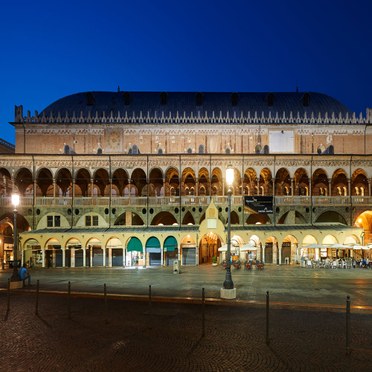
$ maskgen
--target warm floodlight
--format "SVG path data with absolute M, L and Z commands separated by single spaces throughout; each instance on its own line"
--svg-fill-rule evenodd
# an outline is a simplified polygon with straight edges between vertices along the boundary
M 20 198 L 19 194 L 12 194 L 11 198 L 13 206 L 15 207 L 13 208 L 17 208 L 20 202 Z
M 229 187 L 232 186 L 234 179 L 234 170 L 231 165 L 229 165 L 226 170 L 226 180 L 227 184 Z

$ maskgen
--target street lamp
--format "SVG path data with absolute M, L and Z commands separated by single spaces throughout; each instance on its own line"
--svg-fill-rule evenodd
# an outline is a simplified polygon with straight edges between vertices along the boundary
M 11 277 L 11 281 L 17 281 L 19 280 L 18 276 L 17 259 L 18 239 L 17 224 L 17 208 L 20 202 L 20 198 L 19 194 L 12 194 L 11 200 L 14 207 L 14 223 L 13 232 L 14 236 L 13 243 L 13 273 Z
M 234 179 L 234 169 L 230 164 L 226 170 L 226 181 L 228 188 L 228 217 L 227 236 L 227 240 L 226 263 L 226 273 L 225 280 L 223 284 L 223 288 L 221 288 L 221 298 L 232 299 L 236 298 L 236 288 L 234 288 L 234 284 L 232 280 L 231 271 L 231 207 L 232 187 Z

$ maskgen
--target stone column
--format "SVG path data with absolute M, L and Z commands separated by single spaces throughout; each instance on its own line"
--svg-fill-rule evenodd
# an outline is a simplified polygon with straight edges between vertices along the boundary
M 65 267 L 65 260 L 66 262 L 65 257 L 66 253 L 66 249 L 62 249 L 62 267 Z
M 45 268 L 45 257 L 46 257 L 45 253 L 45 249 L 42 249 L 41 253 L 42 251 L 42 267 Z
M 71 268 L 74 268 L 75 266 L 75 248 L 70 248 L 70 264 Z
M 332 194 L 332 180 L 330 177 L 328 180 L 328 196 L 331 196 Z
M 83 247 L 83 267 L 86 267 L 86 247 Z
M 291 195 L 293 198 L 294 194 L 294 179 L 292 178 L 290 179 L 291 185 Z

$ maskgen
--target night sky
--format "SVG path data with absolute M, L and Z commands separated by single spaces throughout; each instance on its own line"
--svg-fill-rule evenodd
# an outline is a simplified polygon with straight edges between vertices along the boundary
M 365 114 L 367 107 L 372 107 L 372 29 L 371 24 L 372 0 L 318 0 L 309 1 L 287 0 L 168 0 L 55 0 L 0 0 L 0 137 L 14 144 L 14 128 L 7 123 L 14 120 L 14 105 L 23 105 L 25 111 L 40 111 L 55 100 L 67 95 L 84 91 L 117 91 L 118 85 L 122 91 L 213 91 L 242 92 L 318 91 L 335 97 L 353 111 Z

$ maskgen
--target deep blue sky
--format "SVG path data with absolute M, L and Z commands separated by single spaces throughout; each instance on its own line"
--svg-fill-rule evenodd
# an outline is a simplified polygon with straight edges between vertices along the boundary
M 101 90 L 116 91 L 119 85 L 122 91 L 295 91 L 297 86 L 301 91 L 317 91 L 334 96 L 355 112 L 365 115 L 366 107 L 372 107 L 372 29 L 371 24 L 372 0 L 316 0 L 310 1 L 286 0 L 95 0 L 0 0 L 0 137 L 14 144 L 14 129 L 6 123 L 14 120 L 14 105 L 24 105 L 24 111 L 40 111 L 55 100 L 76 92 Z

